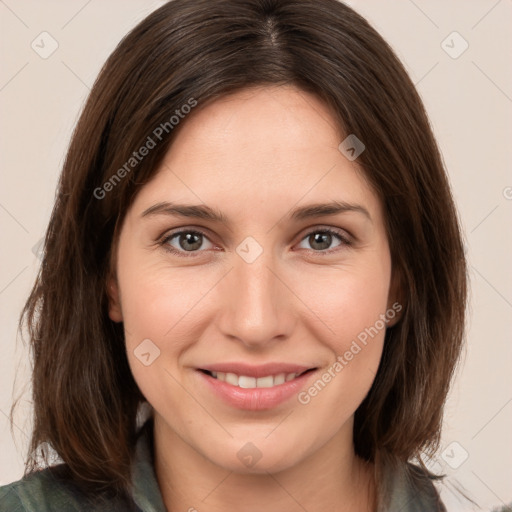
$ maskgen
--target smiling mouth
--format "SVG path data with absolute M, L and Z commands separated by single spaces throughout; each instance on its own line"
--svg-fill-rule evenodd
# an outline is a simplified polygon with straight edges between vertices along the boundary
M 258 378 L 244 375 L 239 375 L 228 372 L 216 372 L 202 369 L 198 370 L 215 379 L 225 382 L 230 385 L 245 389 L 264 388 L 268 388 L 275 387 L 295 379 L 305 374 L 316 370 L 316 368 L 311 368 L 299 373 L 281 373 L 259 377 Z

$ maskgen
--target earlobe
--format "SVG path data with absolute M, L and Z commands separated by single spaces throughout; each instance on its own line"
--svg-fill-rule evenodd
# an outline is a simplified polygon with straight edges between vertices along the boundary
M 400 301 L 395 301 L 390 303 L 387 310 L 386 314 L 387 320 L 387 328 L 392 327 L 396 325 L 400 320 L 402 316 L 403 306 Z
M 111 320 L 118 323 L 123 321 L 122 311 L 121 307 L 119 289 L 117 281 L 114 277 L 109 277 L 107 284 L 107 293 L 109 301 L 109 316 Z

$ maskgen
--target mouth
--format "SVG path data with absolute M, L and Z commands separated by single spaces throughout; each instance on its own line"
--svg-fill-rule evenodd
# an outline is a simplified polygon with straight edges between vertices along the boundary
M 265 375 L 260 377 L 256 377 L 247 375 L 241 375 L 230 372 L 211 371 L 204 369 L 199 369 L 199 371 L 215 379 L 226 383 L 230 385 L 244 389 L 267 388 L 273 388 L 294 380 L 308 373 L 315 371 L 318 368 L 310 368 L 299 372 L 281 373 Z
M 286 404 L 293 404 L 289 401 L 300 392 L 314 376 L 318 367 L 308 368 L 304 366 L 275 364 L 258 367 L 250 367 L 246 365 L 219 364 L 209 369 L 203 368 L 197 368 L 195 374 L 199 377 L 198 384 L 209 393 L 218 398 L 231 407 L 248 411 L 268 411 Z

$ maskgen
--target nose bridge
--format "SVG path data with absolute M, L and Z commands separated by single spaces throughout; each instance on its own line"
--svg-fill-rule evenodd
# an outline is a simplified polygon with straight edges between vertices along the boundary
M 241 244 L 237 250 L 241 255 L 235 255 L 233 271 L 229 273 L 227 287 L 228 304 L 223 324 L 224 333 L 233 336 L 248 345 L 256 345 L 265 344 L 280 336 L 287 334 L 289 324 L 286 320 L 289 313 L 286 303 L 286 298 L 283 294 L 282 285 L 275 275 L 279 272 L 271 250 L 262 248 L 258 256 L 254 259 L 254 251 L 251 258 L 245 256 L 255 250 L 255 246 L 247 245 Z M 248 248 L 248 252 L 244 253 L 243 250 Z

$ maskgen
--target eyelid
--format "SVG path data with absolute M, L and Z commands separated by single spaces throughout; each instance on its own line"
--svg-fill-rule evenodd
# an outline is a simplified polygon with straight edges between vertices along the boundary
M 313 233 L 322 232 L 327 232 L 338 236 L 346 243 L 351 243 L 355 241 L 355 237 L 351 233 L 345 229 L 327 225 L 316 225 L 309 229 L 302 237 L 301 240 L 307 236 Z

